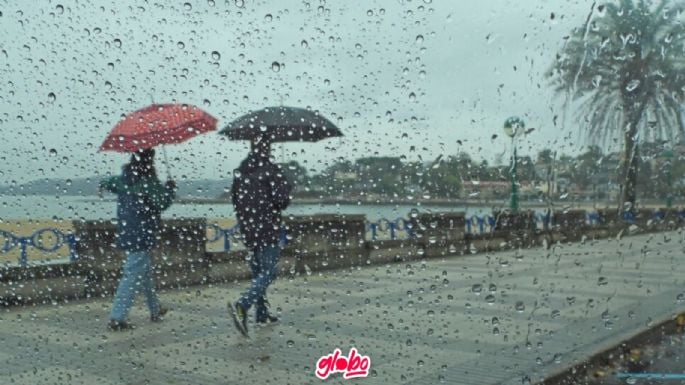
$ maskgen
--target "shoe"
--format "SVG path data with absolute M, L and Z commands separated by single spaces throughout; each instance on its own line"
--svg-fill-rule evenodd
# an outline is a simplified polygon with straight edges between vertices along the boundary
M 256 323 L 263 326 L 276 324 L 280 321 L 277 317 L 270 314 L 267 314 L 265 318 L 256 319 Z
M 275 316 L 268 312 L 268 307 L 269 309 L 270 305 L 269 301 L 265 298 L 264 299 L 264 305 L 266 309 L 265 310 L 266 315 L 263 317 L 257 317 L 255 318 L 256 324 L 264 326 L 274 324 L 279 322 L 279 319 Z
M 122 331 L 134 329 L 135 327 L 131 324 L 125 321 L 122 321 L 110 320 L 108 327 L 110 331 Z
M 247 326 L 247 311 L 238 303 L 233 304 L 232 306 L 229 302 L 228 306 L 230 314 L 233 320 L 235 325 L 238 330 L 244 337 L 249 338 Z
M 151 315 L 150 320 L 152 322 L 161 322 L 164 318 L 164 316 L 168 313 L 170 309 L 162 307 L 161 306 L 157 314 L 155 315 Z

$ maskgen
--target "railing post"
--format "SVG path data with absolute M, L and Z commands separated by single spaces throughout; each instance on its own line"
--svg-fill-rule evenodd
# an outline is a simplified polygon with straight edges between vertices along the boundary
M 377 223 L 371 223 L 370 226 L 372 234 L 372 240 L 377 240 Z
M 228 229 L 222 229 L 221 232 L 222 230 L 224 241 L 224 251 L 230 251 L 230 230 Z
M 471 216 L 465 221 L 466 223 L 466 230 L 467 234 L 472 234 L 472 224 L 473 216 Z
M 391 241 L 396 239 L 396 223 L 394 222 L 390 222 L 389 225 Z
M 69 246 L 70 256 L 70 262 L 74 262 L 78 260 L 78 256 L 76 250 L 76 238 L 74 234 L 69 234 L 65 236 L 67 242 Z
M 21 237 L 17 240 L 19 240 L 21 250 L 19 264 L 20 262 L 20 266 L 25 267 L 27 266 L 28 262 L 27 250 L 27 246 L 31 243 L 31 239 L 26 237 Z
M 404 229 L 407 234 L 409 238 L 414 238 L 415 236 L 411 222 L 405 220 L 404 225 Z

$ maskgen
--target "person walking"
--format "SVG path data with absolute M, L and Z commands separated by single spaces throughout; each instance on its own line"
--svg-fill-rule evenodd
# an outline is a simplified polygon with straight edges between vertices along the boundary
M 150 321 L 159 322 L 169 309 L 161 306 L 155 289 L 150 251 L 155 245 L 160 230 L 161 212 L 170 206 L 175 196 L 175 181 L 169 180 L 163 186 L 157 177 L 154 165 L 154 149 L 144 149 L 133 153 L 129 163 L 124 166 L 121 176 L 112 177 L 100 183 L 100 189 L 117 194 L 117 229 L 116 246 L 127 253 L 122 276 L 117 289 L 110 314 L 109 328 L 114 331 L 129 329 L 133 327 L 127 320 L 130 309 L 137 294 L 143 292 L 150 314 Z
M 240 229 L 247 249 L 252 255 L 249 261 L 252 273 L 251 285 L 235 303 L 228 302 L 229 312 L 237 328 L 242 335 L 248 338 L 247 317 L 248 310 L 255 305 L 255 320 L 258 325 L 275 323 L 279 320 L 268 311 L 266 293 L 268 286 L 275 280 L 277 273 L 277 265 L 280 254 L 281 212 L 289 206 L 292 187 L 280 167 L 270 161 L 270 138 L 265 134 L 252 140 L 250 153 L 235 172 L 231 194 Z

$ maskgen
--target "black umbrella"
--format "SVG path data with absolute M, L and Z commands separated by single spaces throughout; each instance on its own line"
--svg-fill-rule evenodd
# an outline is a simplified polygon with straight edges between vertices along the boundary
M 341 131 L 332 123 L 317 112 L 301 108 L 280 106 L 278 107 L 269 107 L 243 115 L 226 126 L 220 133 L 226 135 L 233 140 L 250 140 L 265 135 L 270 138 L 270 142 L 302 141 L 315 142 L 325 138 L 342 136 Z

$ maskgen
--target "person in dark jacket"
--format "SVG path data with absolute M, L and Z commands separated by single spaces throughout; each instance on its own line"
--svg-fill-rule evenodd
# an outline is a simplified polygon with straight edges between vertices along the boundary
M 251 286 L 240 298 L 237 302 L 228 304 L 229 310 L 237 328 L 244 336 L 248 336 L 247 323 L 247 313 L 251 306 L 255 305 L 257 324 L 270 324 L 279 320 L 268 312 L 266 297 L 266 289 L 276 279 L 278 259 L 280 255 L 281 213 L 289 204 L 292 185 L 287 180 L 282 170 L 270 161 L 270 142 L 268 137 L 262 136 L 252 142 L 251 152 L 235 172 L 231 194 L 240 230 L 246 246 L 252 254 L 250 265 L 252 272 Z
M 175 183 L 170 180 L 163 186 L 157 177 L 154 166 L 154 150 L 148 149 L 132 154 L 130 162 L 123 167 L 123 174 L 100 182 L 100 189 L 117 194 L 117 227 L 116 246 L 126 252 L 126 261 L 123 267 L 123 274 L 117 289 L 110 316 L 109 329 L 120 330 L 132 328 L 127 320 L 130 309 L 137 294 L 141 292 L 145 295 L 151 322 L 158 322 L 168 310 L 160 305 L 156 292 L 152 272 L 150 250 L 155 246 L 160 228 L 161 212 L 171 206 L 175 193 Z

